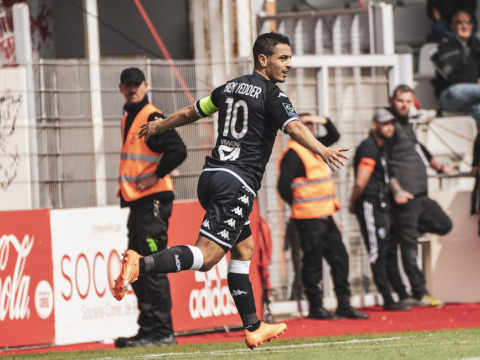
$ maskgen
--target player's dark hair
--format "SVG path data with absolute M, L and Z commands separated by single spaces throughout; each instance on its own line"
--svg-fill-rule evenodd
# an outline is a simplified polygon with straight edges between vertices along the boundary
M 254 44 L 253 49 L 253 54 L 255 65 L 258 65 L 258 55 L 263 54 L 269 57 L 273 55 L 275 51 L 275 47 L 279 44 L 285 44 L 290 46 L 290 43 L 288 37 L 284 35 L 277 33 L 272 32 L 268 33 L 265 33 L 258 36 Z
M 392 98 L 396 98 L 398 92 L 399 93 L 404 93 L 411 92 L 413 95 L 414 93 L 414 92 L 412 88 L 405 84 L 400 84 L 394 89 L 392 94 Z

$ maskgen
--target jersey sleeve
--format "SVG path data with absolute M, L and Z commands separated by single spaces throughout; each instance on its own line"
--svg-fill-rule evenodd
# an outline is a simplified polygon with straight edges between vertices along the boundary
M 373 172 L 376 164 L 376 159 L 378 155 L 378 151 L 376 147 L 370 146 L 363 146 L 358 149 L 358 153 L 357 156 L 359 160 L 358 161 L 357 168 L 366 170 L 371 173 Z
M 218 111 L 218 97 L 223 87 L 223 86 L 215 88 L 210 95 L 197 101 L 194 106 L 195 110 L 200 117 L 207 117 L 213 114 Z
M 267 118 L 268 120 L 273 122 L 277 128 L 282 130 L 283 133 L 287 124 L 292 121 L 299 121 L 298 115 L 294 107 L 288 97 L 276 86 L 267 92 L 265 106 Z

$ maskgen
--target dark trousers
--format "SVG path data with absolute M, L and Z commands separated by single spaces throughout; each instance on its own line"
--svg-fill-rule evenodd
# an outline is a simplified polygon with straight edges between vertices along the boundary
M 334 221 L 332 216 L 325 219 L 294 219 L 294 223 L 297 229 L 303 254 L 302 273 L 302 279 L 306 295 L 311 309 L 322 305 L 323 292 L 319 284 L 322 279 L 322 259 L 325 258 L 331 268 L 332 276 L 334 284 L 334 289 L 338 300 L 339 306 L 349 304 L 350 296 L 350 287 L 348 282 L 349 266 L 349 261 L 347 252 L 342 240 L 341 234 Z
M 165 337 L 173 334 L 173 327 L 171 315 L 171 310 L 172 304 L 170 292 L 169 281 L 166 274 L 154 273 L 150 273 L 141 275 L 138 280 L 131 284 L 138 301 L 139 316 L 138 323 L 141 333 L 148 333 L 155 337 Z M 127 226 L 128 228 L 129 248 L 134 250 L 143 256 L 149 255 L 167 248 L 167 235 L 168 223 L 172 210 L 172 200 L 163 200 L 153 199 L 130 208 L 130 213 Z
M 302 277 L 301 273 L 302 269 L 302 253 L 300 245 L 300 241 L 298 233 L 295 225 L 291 219 L 287 224 L 285 232 L 285 243 L 284 250 L 290 249 L 291 253 L 291 258 L 293 267 L 294 275 L 290 300 L 299 300 L 302 298 L 303 290 Z
M 402 263 L 406 274 L 410 282 L 413 296 L 418 299 L 428 293 L 426 288 L 425 277 L 418 265 L 418 244 L 417 239 L 420 233 L 428 232 L 443 235 L 449 232 L 452 227 L 452 223 L 449 217 L 435 201 L 425 196 L 418 196 L 403 205 L 398 205 L 394 206 L 394 226 L 392 235 L 394 242 L 400 245 L 402 256 Z
M 379 292 L 382 296 L 385 304 L 394 303 L 389 283 L 389 279 L 393 279 L 393 282 L 400 282 L 403 286 L 403 291 L 401 288 L 398 294 L 400 298 L 404 297 L 408 297 L 399 272 L 397 257 L 397 250 L 395 244 L 392 244 L 390 232 L 391 224 L 391 208 L 388 202 L 377 199 L 368 199 L 364 198 L 358 200 L 355 205 L 355 212 L 360 225 L 363 239 L 367 249 L 374 281 Z

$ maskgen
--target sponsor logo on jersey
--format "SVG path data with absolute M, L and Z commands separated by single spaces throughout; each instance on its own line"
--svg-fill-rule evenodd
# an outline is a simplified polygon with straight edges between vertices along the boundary
M 287 97 L 287 95 L 285 93 L 281 92 L 280 92 L 278 96 L 279 98 L 282 97 Z
M 292 104 L 288 103 L 282 103 L 282 104 L 288 115 L 294 117 L 298 117 L 298 116 Z

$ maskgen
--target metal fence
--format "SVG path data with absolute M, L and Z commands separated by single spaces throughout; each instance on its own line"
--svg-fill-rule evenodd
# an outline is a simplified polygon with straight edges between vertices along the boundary
M 121 134 L 120 126 L 124 100 L 118 89 L 119 75 L 124 67 L 137 66 L 145 72 L 149 86 L 148 96 L 151 102 L 167 114 L 189 104 L 191 100 L 187 93 L 196 99 L 206 96 L 215 87 L 234 77 L 252 71 L 253 65 L 249 59 L 238 59 L 228 63 L 187 60 L 173 62 L 138 58 L 134 59 L 103 59 L 99 65 L 101 89 L 92 89 L 89 78 L 90 64 L 84 60 L 44 60 L 34 65 L 35 122 L 18 123 L 16 127 L 28 127 L 29 132 L 33 133 L 36 144 L 32 149 L 18 152 L 19 158 L 28 157 L 35 171 L 28 181 L 31 189 L 38 188 L 39 208 L 64 208 L 98 206 L 98 182 L 106 183 L 106 205 L 116 205 L 117 180 Z M 299 32 L 293 34 L 294 68 L 285 84 L 281 85 L 299 112 L 310 112 L 329 116 L 341 133 L 340 145 L 352 147 L 349 154 L 352 159 L 355 146 L 366 136 L 374 109 L 387 104 L 389 85 L 398 79 L 398 57 L 394 55 L 360 55 L 360 49 L 366 35 L 359 24 L 366 14 L 354 13 L 335 20 L 323 14 L 321 40 L 327 33 L 332 35 L 331 51 L 304 45 L 310 42 L 298 37 Z M 260 212 L 270 223 L 274 244 L 273 262 L 270 269 L 275 301 L 286 299 L 293 274 L 291 265 L 282 252 L 285 225 L 289 210 L 278 197 L 276 187 L 278 165 L 287 137 L 279 134 L 270 162 L 267 167 L 259 197 Z M 346 210 L 353 179 L 353 171 L 350 160 L 346 168 L 334 174 L 337 192 L 343 209 L 334 215 L 350 255 L 350 278 L 353 294 L 364 294 L 374 292 L 368 262 L 356 221 Z M 177 129 L 188 148 L 187 160 L 173 173 L 176 200 L 196 199 L 196 183 L 206 157 L 214 145 L 216 129 L 214 116 Z M 92 94 L 100 94 L 101 110 L 101 125 L 92 120 Z M 324 286 L 326 297 L 334 297 L 327 271 Z M 9 196 L 11 203 L 2 203 L 1 209 L 15 209 L 21 207 Z M 342 35 L 338 24 L 347 24 L 348 42 Z M 0 152 L 0 165 L 4 168 L 10 158 Z M 171 64 L 181 76 L 185 86 L 180 86 Z M 344 51 L 336 52 L 340 48 L 353 50 L 346 56 Z M 100 147 L 97 141 L 98 133 L 102 134 Z M 303 21 L 300 30 L 307 26 Z

